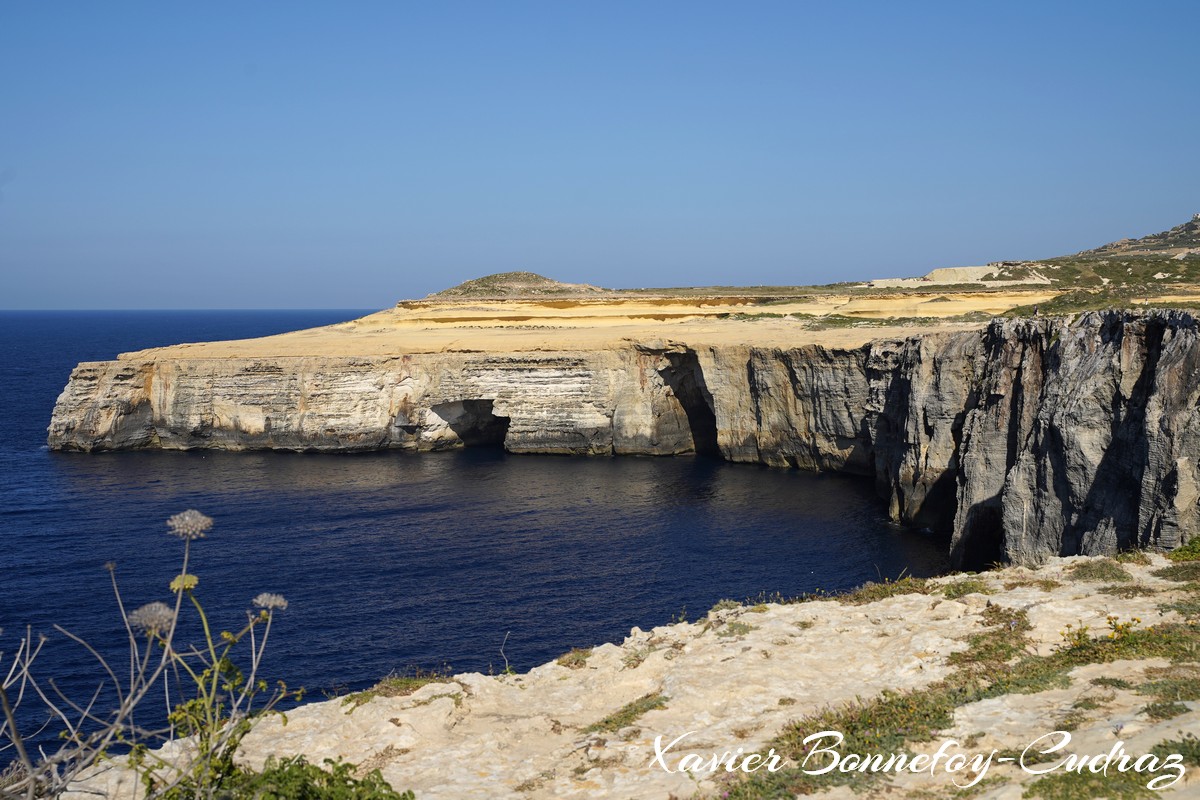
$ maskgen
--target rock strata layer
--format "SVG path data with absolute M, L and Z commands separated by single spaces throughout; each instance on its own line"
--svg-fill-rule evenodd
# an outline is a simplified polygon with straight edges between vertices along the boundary
M 57 402 L 49 430 L 49 445 L 56 450 L 162 449 L 421 450 L 496 444 L 516 453 L 671 455 L 696 452 L 741 462 L 872 475 L 895 520 L 949 532 L 955 564 L 975 568 L 1001 559 L 1030 564 L 1051 555 L 1106 554 L 1128 547 L 1174 548 L 1195 535 L 1200 508 L 1200 339 L 1195 318 L 1181 311 L 1087 313 L 1078 318 L 1001 319 L 975 330 L 936 331 L 839 348 L 810 343 L 792 348 L 637 339 L 593 350 L 407 353 L 392 355 L 206 357 L 166 351 L 78 365 Z

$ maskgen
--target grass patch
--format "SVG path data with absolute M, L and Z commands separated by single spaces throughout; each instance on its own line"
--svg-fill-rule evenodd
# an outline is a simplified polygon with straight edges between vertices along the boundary
M 881 583 L 869 582 L 860 587 L 845 594 L 834 596 L 840 603 L 851 605 L 863 605 L 896 596 L 908 594 L 929 594 L 931 590 L 929 583 L 926 579 L 907 576 L 895 580 L 886 579 Z
M 1126 599 L 1130 599 L 1136 597 L 1157 595 L 1157 590 L 1143 584 L 1129 584 L 1125 585 L 1117 584 L 1101 587 L 1098 591 L 1103 594 L 1116 596 Z
M 1028 694 L 1070 685 L 1069 672 L 1085 664 L 1160 657 L 1175 661 L 1193 661 L 1200 646 L 1200 625 L 1164 624 L 1140 630 L 1134 624 L 1110 620 L 1110 633 L 1102 638 L 1074 638 L 1050 656 L 1026 653 L 1028 623 L 1023 612 L 991 605 L 984 613 L 988 629 L 971 636 L 968 651 L 951 656 L 957 668 L 947 679 L 922 689 L 905 692 L 886 691 L 875 698 L 820 712 L 791 723 L 768 745 L 800 766 L 770 774 L 756 773 L 730 785 L 727 797 L 733 800 L 757 800 L 811 794 L 840 784 L 861 790 L 879 777 L 854 772 L 808 775 L 801 771 L 808 752 L 802 740 L 815 731 L 837 730 L 846 737 L 839 749 L 842 753 L 902 753 L 912 744 L 931 740 L 952 722 L 954 709 L 966 704 L 1011 693 Z M 1104 797 L 1139 797 L 1148 795 L 1127 792 L 1146 791 L 1143 782 L 1117 782 L 1087 773 L 1084 778 L 1102 778 L 1106 783 L 1079 782 L 1077 773 L 1068 773 L 1065 780 L 1040 779 L 1025 796 L 1058 799 Z M 816 768 L 815 758 L 806 768 Z
M 1157 796 L 1155 792 L 1147 788 L 1146 783 L 1148 779 L 1144 774 L 1135 771 L 1121 772 L 1113 770 L 1107 775 L 1088 772 L 1061 772 L 1042 777 L 1032 783 L 1022 794 L 1022 798 L 1040 798 L 1044 800 L 1093 800 L 1097 798 L 1108 798 L 1112 800 L 1138 800 Z
M 1032 629 L 1025 611 L 992 605 L 984 609 L 981 622 L 987 629 L 968 637 L 968 650 L 952 653 L 948 658 L 948 663 L 958 666 L 974 665 L 985 669 L 996 668 L 1021 654 L 1030 642 L 1026 633 Z
M 1156 570 L 1152 573 L 1154 576 L 1178 582 L 1200 581 L 1200 561 L 1187 561 Z
M 1055 730 L 1068 731 L 1076 731 L 1087 719 L 1086 714 L 1081 710 L 1075 709 L 1055 721 L 1052 727 Z
M 238 769 L 229 786 L 223 788 L 217 796 L 262 798 L 268 800 L 283 798 L 290 800 L 415 800 L 412 791 L 400 793 L 393 790 L 377 769 L 360 778 L 356 777 L 354 765 L 329 759 L 325 760 L 325 768 L 307 762 L 303 755 L 284 760 L 269 758 L 262 771 L 257 773 Z
M 1073 704 L 1073 709 L 1086 710 L 1095 710 L 1105 707 L 1107 703 L 1115 698 L 1114 694 L 1107 693 L 1102 696 L 1097 697 L 1093 696 L 1089 697 L 1082 697 Z
M 1031 587 L 1036 588 L 1044 592 L 1050 592 L 1063 586 L 1061 582 L 1053 579 L 1045 578 L 1023 578 L 1016 580 L 1007 582 L 1003 584 L 1005 590 L 1010 591 L 1019 588 Z
M 967 595 L 975 593 L 987 595 L 993 594 L 992 590 L 986 582 L 978 578 L 966 578 L 947 585 L 943 587 L 942 592 L 945 597 L 949 599 L 957 599 Z
M 1115 689 L 1132 690 L 1135 686 L 1130 682 L 1124 679 L 1105 677 L 1100 677 L 1090 680 L 1091 685 Z
M 1200 668 L 1195 666 L 1146 670 L 1147 677 L 1159 678 L 1139 686 L 1137 690 L 1140 694 L 1152 696 L 1161 701 L 1187 701 L 1200 700 Z
M 746 623 L 738 621 L 734 621 L 728 623 L 717 632 L 717 637 L 732 637 L 743 636 L 752 631 L 754 627 Z
M 742 608 L 742 604 L 732 599 L 720 599 L 709 611 L 709 615 L 717 612 L 734 610 Z
M 1166 557 L 1171 560 L 1177 562 L 1191 562 L 1200 561 L 1200 536 L 1192 538 L 1188 543 L 1167 553 Z
M 1148 554 L 1141 550 L 1129 550 L 1118 553 L 1114 558 L 1117 562 L 1122 563 L 1134 564 L 1142 566 L 1147 566 L 1151 564 L 1151 560 Z
M 1158 610 L 1166 612 L 1169 611 L 1174 611 L 1188 619 L 1200 617 L 1200 597 L 1189 597 L 1160 605 Z
M 1150 749 L 1150 754 L 1163 758 L 1172 754 L 1178 754 L 1182 757 L 1184 765 L 1200 767 L 1200 739 L 1194 733 L 1187 733 L 1179 740 L 1164 740 Z
M 1071 566 L 1068 571 L 1071 577 L 1076 580 L 1091 582 L 1118 583 L 1128 583 L 1134 580 L 1133 576 L 1123 567 L 1113 559 L 1101 558 L 1077 563 Z
M 591 648 L 574 648 L 558 658 L 555 663 L 571 669 L 579 669 L 583 668 L 593 652 Z
M 630 725 L 649 711 L 666 707 L 668 698 L 660 693 L 649 693 L 627 704 L 612 714 L 585 728 L 583 732 L 615 732 Z
M 1163 701 L 1150 704 L 1142 708 L 1140 712 L 1147 715 L 1150 720 L 1157 721 L 1161 721 L 1173 718 L 1189 712 L 1189 707 L 1180 703 Z
M 342 701 L 344 705 L 350 705 L 352 710 L 378 697 L 391 697 L 408 696 L 428 684 L 447 681 L 450 676 L 449 667 L 442 670 L 427 670 L 419 668 L 413 668 L 401 673 L 394 673 L 384 678 L 372 688 L 349 694 Z
M 623 666 L 627 669 L 634 669 L 640 666 L 655 650 L 655 648 L 649 647 L 643 647 L 626 654 L 622 659 Z

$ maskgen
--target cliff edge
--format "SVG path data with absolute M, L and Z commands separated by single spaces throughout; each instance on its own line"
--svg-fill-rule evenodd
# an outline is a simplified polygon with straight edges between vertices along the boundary
M 359 766 L 360 774 L 377 768 L 396 790 L 412 789 L 419 800 L 593 798 L 640 800 L 680 798 L 752 800 L 813 794 L 838 798 L 920 798 L 1195 797 L 1200 775 L 1200 672 L 1195 561 L 1171 564 L 1159 554 L 1121 559 L 1053 559 L 1036 570 L 1014 567 L 978 575 L 869 584 L 847 595 L 750 606 L 724 600 L 698 621 L 633 630 L 623 642 L 576 650 L 523 674 L 462 674 L 386 680 L 370 690 L 307 705 L 261 722 L 242 743 L 241 760 L 257 768 L 270 756 L 304 755 L 313 763 L 339 758 Z M 836 731 L 846 739 L 839 758 L 943 753 L 938 767 L 807 774 L 830 763 L 803 740 L 821 731 Z M 138 781 L 115 760 L 98 766 L 73 797 L 133 798 Z M 158 754 L 169 761 L 188 750 L 177 742 Z

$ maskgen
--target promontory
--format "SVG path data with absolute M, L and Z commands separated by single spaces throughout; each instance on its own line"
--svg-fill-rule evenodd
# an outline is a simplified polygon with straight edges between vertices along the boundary
M 500 445 L 512 453 L 698 455 L 778 467 L 853 472 L 873 477 L 895 520 L 950 533 L 952 558 L 958 567 L 977 568 L 999 561 L 1034 563 L 1048 556 L 1105 555 L 1141 546 L 1169 551 L 1196 535 L 1200 521 L 1200 329 L 1190 308 L 1200 306 L 1200 224 L 1195 219 L 1168 232 L 1066 257 L 934 271 L 921 278 L 813 287 L 759 287 L 613 291 L 520 273 L 495 275 L 348 322 L 260 339 L 190 344 L 139 351 L 76 367 L 54 409 L 48 440 L 52 450 L 261 448 L 303 451 L 427 450 Z

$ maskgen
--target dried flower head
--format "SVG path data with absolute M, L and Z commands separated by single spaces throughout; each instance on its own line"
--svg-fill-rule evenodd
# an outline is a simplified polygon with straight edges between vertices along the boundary
M 193 508 L 167 518 L 167 524 L 172 534 L 186 540 L 202 538 L 213 525 L 213 520 Z
M 288 605 L 287 600 L 280 594 L 263 592 L 257 595 L 252 602 L 255 607 L 266 610 L 285 610 Z
M 148 635 L 153 635 L 169 630 L 174 620 L 174 611 L 164 603 L 156 601 L 141 606 L 129 614 L 129 622 L 131 626 Z

